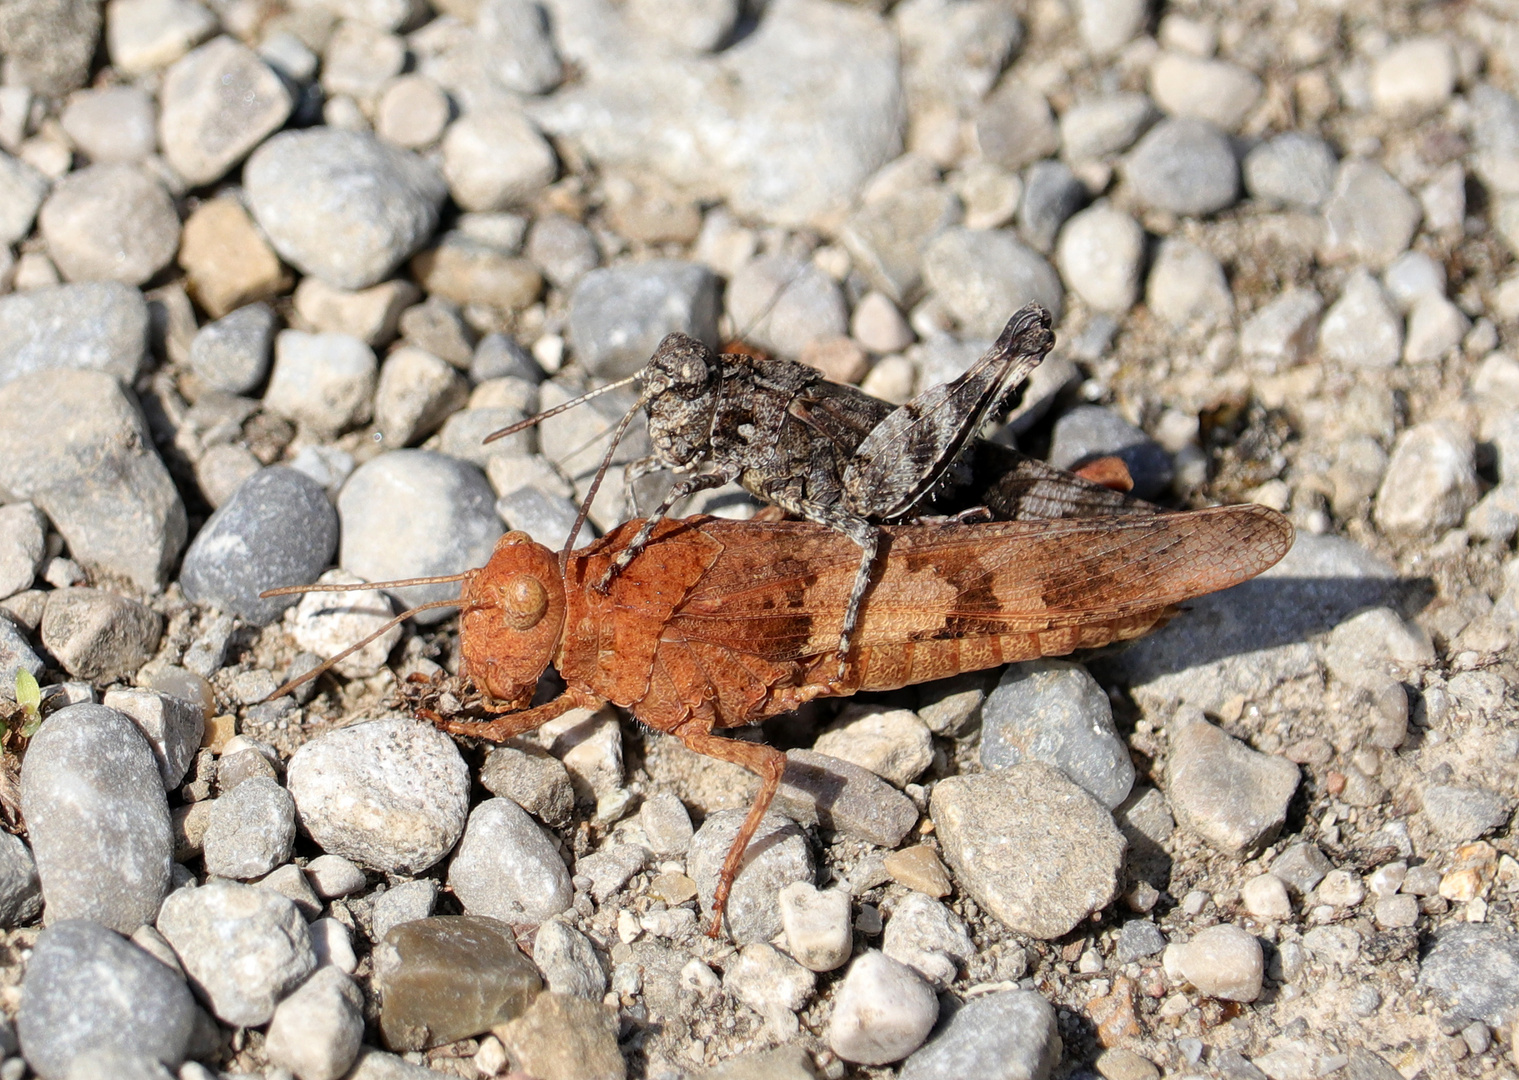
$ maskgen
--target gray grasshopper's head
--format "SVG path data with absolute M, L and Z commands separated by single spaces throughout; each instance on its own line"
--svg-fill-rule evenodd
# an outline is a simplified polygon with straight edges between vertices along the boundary
M 710 448 L 710 430 L 720 384 L 720 361 L 717 355 L 701 341 L 677 332 L 665 336 L 640 376 L 642 387 L 641 399 L 647 411 L 649 433 L 654 454 L 665 466 L 674 468 L 689 465 L 706 456 Z

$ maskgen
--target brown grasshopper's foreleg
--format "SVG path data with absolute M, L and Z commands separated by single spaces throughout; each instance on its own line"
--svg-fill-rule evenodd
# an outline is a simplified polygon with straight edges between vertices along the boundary
M 654 529 L 675 503 L 701 491 L 720 486 L 732 479 L 726 473 L 718 472 L 695 475 L 677 482 L 663 501 L 647 518 L 640 529 L 607 568 L 601 579 L 591 587 L 598 593 L 604 595 L 609 591 L 612 581 L 632 562 L 648 543 Z
M 690 726 L 674 733 L 694 752 L 739 765 L 757 774 L 761 780 L 761 787 L 728 852 L 720 871 L 712 906 L 712 921 L 707 931 L 708 936 L 715 938 L 720 934 L 727 902 L 747 848 L 769 808 L 778 789 L 787 761 L 783 753 L 767 745 L 714 736 L 708 728 Z M 701 723 L 694 719 L 688 725 Z
M 537 707 L 506 714 L 493 721 L 458 721 L 439 717 L 431 718 L 437 727 L 451 734 L 473 737 L 499 743 L 533 730 L 575 708 L 581 707 L 598 708 L 604 703 L 602 699 L 581 690 L 569 689 L 558 697 Z M 501 711 L 487 706 L 488 711 Z

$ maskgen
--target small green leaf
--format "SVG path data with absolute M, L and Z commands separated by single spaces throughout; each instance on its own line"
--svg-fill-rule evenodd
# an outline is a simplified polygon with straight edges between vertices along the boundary
M 41 694 L 39 685 L 33 675 L 24 668 L 18 668 L 15 681 L 15 696 L 17 703 L 23 707 L 31 717 L 36 715 L 39 709 L 41 701 Z

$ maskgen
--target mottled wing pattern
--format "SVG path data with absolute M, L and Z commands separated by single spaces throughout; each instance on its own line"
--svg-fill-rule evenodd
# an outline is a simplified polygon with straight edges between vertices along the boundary
M 979 506 L 986 506 L 998 520 L 1021 521 L 1159 514 L 1160 507 L 1049 465 L 1008 447 L 978 439 L 961 459 L 971 475 L 969 481 L 944 492 L 935 502 L 935 509 L 949 514 Z
M 1015 522 L 978 525 L 918 525 L 893 528 L 861 618 L 858 640 L 862 650 L 910 642 L 1049 633 L 1061 629 L 1118 623 L 1140 612 L 1153 616 L 1176 603 L 1248 580 L 1283 557 L 1291 541 L 1291 527 L 1279 514 L 1259 506 L 1231 506 L 1184 513 L 1147 515 L 1126 520 Z M 782 523 L 765 529 L 708 521 L 702 530 L 724 545 L 723 553 L 673 613 L 664 634 L 758 655 L 769 661 L 802 660 L 834 648 L 857 558 L 854 546 L 842 536 L 806 523 Z M 1063 651 L 1089 644 L 1079 633 Z

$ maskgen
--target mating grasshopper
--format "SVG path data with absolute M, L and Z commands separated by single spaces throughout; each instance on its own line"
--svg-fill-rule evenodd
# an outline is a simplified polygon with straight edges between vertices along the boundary
M 685 474 L 592 586 L 605 594 L 612 581 L 634 561 L 675 503 L 698 492 L 735 481 L 751 493 L 798 517 L 831 527 L 855 541 L 861 554 L 841 625 L 836 652 L 840 677 L 844 676 L 851 641 L 878 552 L 882 525 L 919 517 L 984 422 L 1043 359 L 1054 343 L 1050 313 L 1036 303 L 1017 311 L 990 350 L 958 378 L 895 408 L 852 387 L 827 382 L 814 368 L 781 359 L 717 353 L 685 334 L 668 334 L 646 366 L 632 376 L 492 434 L 486 441 L 504 437 L 632 380 L 641 383 L 640 396 L 618 426 L 564 548 L 569 552 L 621 437 L 638 408 L 646 410 L 653 454 L 626 467 L 627 482 L 663 469 Z M 1001 506 L 965 508 L 983 516 L 1019 517 Z
M 776 793 L 787 758 L 771 746 L 715 736 L 713 731 L 754 724 L 819 698 L 887 690 L 1016 661 L 1064 654 L 1136 637 L 1167 621 L 1182 601 L 1247 580 L 1276 563 L 1290 547 L 1293 529 L 1283 516 L 1263 506 L 1241 505 L 1178 513 L 1138 513 L 1124 517 L 984 523 L 935 522 L 882 528 L 881 557 L 857 631 L 851 665 L 840 675 L 832 661 L 857 576 L 857 551 L 851 538 L 813 522 L 739 522 L 708 518 L 628 522 L 583 549 L 559 556 L 517 531 L 502 537 L 485 567 L 443 579 L 461 581 L 460 599 L 434 603 L 460 606 L 462 673 L 486 695 L 485 711 L 503 714 L 488 722 L 435 718 L 450 733 L 501 741 L 532 730 L 573 708 L 619 704 L 651 728 L 674 735 L 693 751 L 747 767 L 763 784 L 725 859 L 712 905 L 714 937 L 745 850 Z M 529 708 L 539 678 L 551 663 L 567 684 L 559 698 Z M 639 535 L 651 537 L 643 553 L 601 590 L 597 588 Z M 282 588 L 261 595 L 353 589 L 340 585 Z

